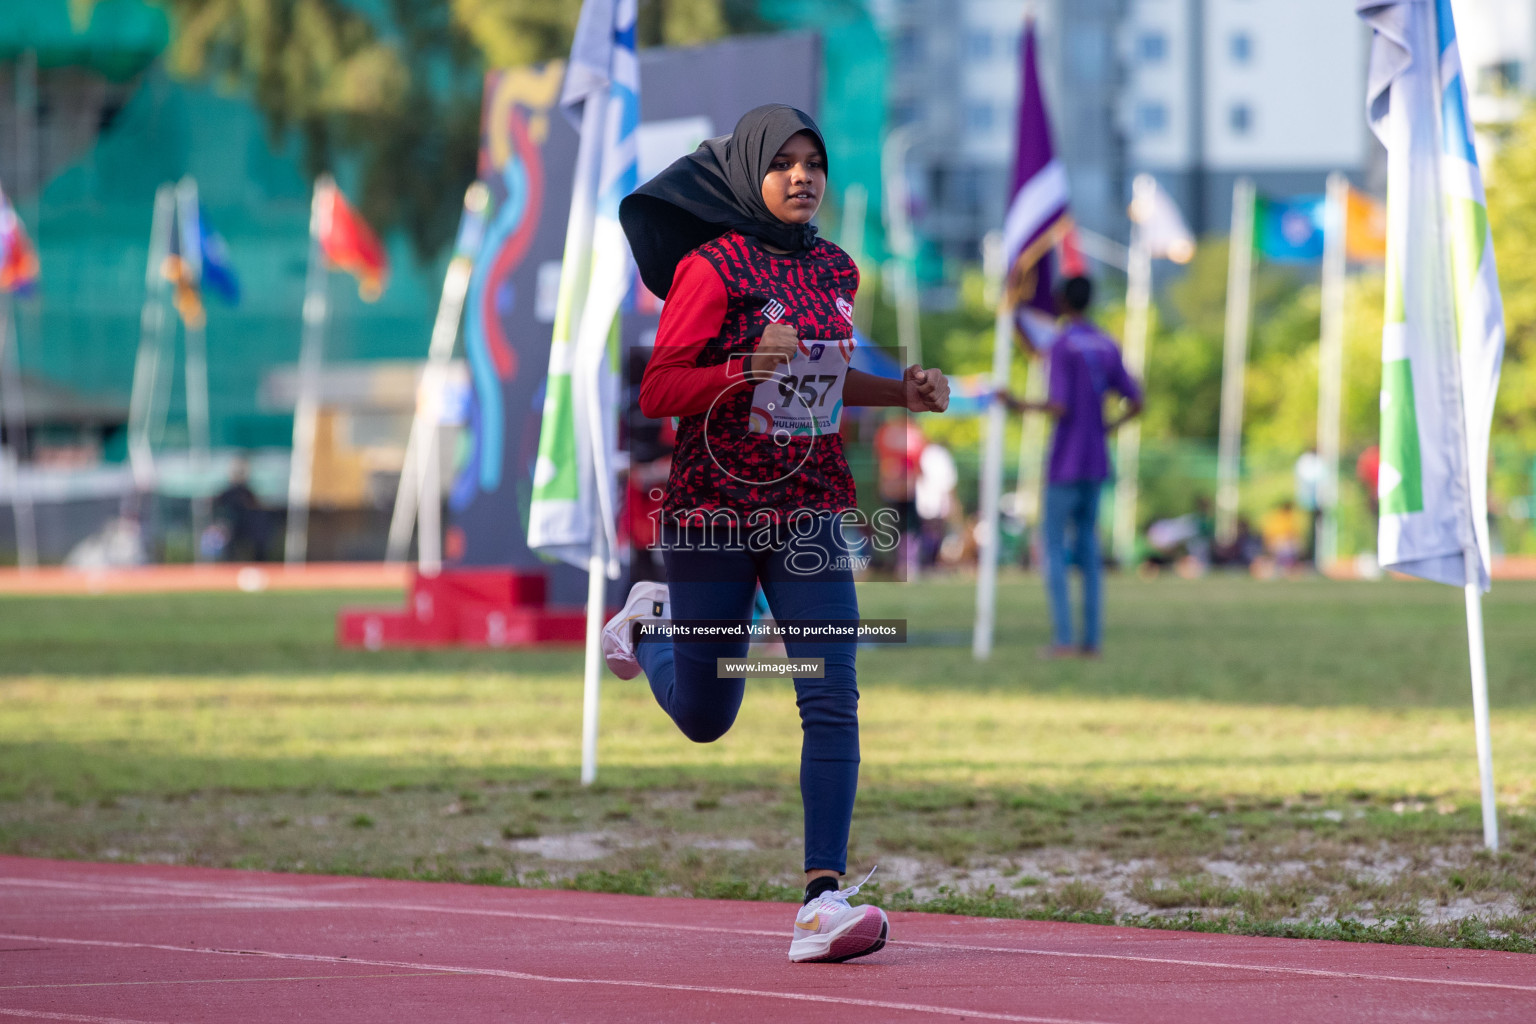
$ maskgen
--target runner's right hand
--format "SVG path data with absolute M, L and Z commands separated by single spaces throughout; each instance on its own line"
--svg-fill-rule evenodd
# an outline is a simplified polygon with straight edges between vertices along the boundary
M 780 364 L 788 364 L 798 351 L 798 333 L 793 327 L 786 324 L 770 324 L 765 329 L 752 356 L 745 367 L 746 371 L 759 377 L 781 370 Z

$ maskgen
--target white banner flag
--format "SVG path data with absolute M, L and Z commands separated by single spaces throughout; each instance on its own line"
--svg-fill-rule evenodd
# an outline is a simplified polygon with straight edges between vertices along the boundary
M 577 120 L 582 132 L 556 312 L 528 532 L 529 546 L 586 568 L 597 530 L 604 530 L 607 574 L 617 578 L 615 463 L 618 385 L 616 329 L 618 310 L 634 279 L 632 257 L 618 220 L 618 202 L 638 184 L 639 67 L 636 52 L 636 0 L 587 0 L 582 11 L 560 102 Z
M 1453 585 L 1475 584 L 1486 591 L 1491 577 L 1486 488 L 1490 428 L 1504 345 L 1503 315 L 1484 192 L 1469 119 L 1467 93 L 1449 0 L 1357 0 L 1357 13 L 1375 30 L 1370 60 L 1368 107 L 1371 126 L 1389 152 L 1387 281 L 1382 384 L 1379 555 L 1382 567 Z M 1475 549 L 1476 579 L 1465 555 Z

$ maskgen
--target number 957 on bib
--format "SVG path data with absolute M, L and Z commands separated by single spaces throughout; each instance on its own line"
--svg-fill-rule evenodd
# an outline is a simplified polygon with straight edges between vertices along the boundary
M 852 338 L 832 340 L 800 340 L 795 357 L 778 371 L 772 379 L 760 383 L 754 388 L 748 433 L 771 436 L 781 444 L 792 438 L 823 436 L 837 431 L 843 406 L 843 391 L 855 343 Z

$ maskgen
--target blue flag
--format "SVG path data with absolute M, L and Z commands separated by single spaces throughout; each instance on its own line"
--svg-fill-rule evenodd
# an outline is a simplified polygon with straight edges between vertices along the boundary
M 1323 196 L 1298 197 L 1288 200 L 1275 200 L 1260 196 L 1255 201 L 1255 248 L 1262 257 L 1275 262 L 1309 262 L 1321 259 L 1324 249 L 1324 223 L 1325 201 Z
M 237 305 L 240 298 L 240 287 L 238 278 L 229 259 L 228 249 L 224 239 L 211 225 L 205 211 L 199 209 L 199 227 L 202 279 L 204 284 L 229 305 Z

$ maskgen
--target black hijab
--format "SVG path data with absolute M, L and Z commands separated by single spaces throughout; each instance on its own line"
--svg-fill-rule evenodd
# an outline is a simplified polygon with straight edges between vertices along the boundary
M 812 133 L 825 158 L 826 146 L 818 127 L 808 114 L 787 105 L 769 104 L 745 113 L 732 134 L 707 140 L 694 152 L 679 159 L 622 201 L 619 216 L 645 285 L 659 297 L 666 298 L 678 263 L 693 249 L 732 230 L 755 237 L 771 246 L 792 252 L 807 249 L 815 242 L 815 226 L 785 223 L 773 216 L 762 199 L 762 183 L 776 154 L 787 140 L 801 131 Z

